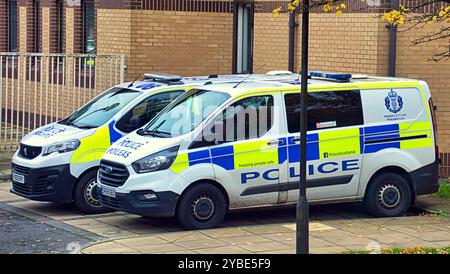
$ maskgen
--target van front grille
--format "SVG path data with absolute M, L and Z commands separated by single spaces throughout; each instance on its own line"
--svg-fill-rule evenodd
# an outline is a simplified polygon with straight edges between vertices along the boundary
M 24 144 L 20 144 L 19 152 L 19 156 L 20 156 L 27 159 L 33 159 L 40 155 L 42 151 L 42 147 L 38 147 L 26 145 Z
M 129 175 L 128 169 L 123 165 L 107 161 L 101 161 L 99 171 L 99 179 L 100 183 L 110 186 L 114 187 L 118 187 L 123 185 L 126 181 L 128 179 Z

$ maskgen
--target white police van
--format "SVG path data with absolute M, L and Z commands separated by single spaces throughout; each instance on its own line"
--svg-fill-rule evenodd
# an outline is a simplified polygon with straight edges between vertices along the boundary
M 179 97 L 143 128 L 122 138 L 112 145 L 102 157 L 98 174 L 100 190 L 99 200 L 101 204 L 114 209 L 151 217 L 175 216 L 184 227 L 195 229 L 211 228 L 221 223 L 227 210 L 296 203 L 298 195 L 299 165 L 299 131 L 300 81 L 249 81 L 238 84 L 227 83 L 198 87 Z M 385 78 L 314 72 L 308 80 L 307 197 L 313 203 L 363 201 L 374 216 L 398 216 L 404 214 L 417 196 L 435 192 L 438 187 L 438 152 L 434 111 L 429 88 L 425 82 L 411 79 Z
M 99 204 L 95 197 L 95 189 L 97 169 L 102 155 L 112 143 L 128 133 L 146 124 L 170 102 L 181 94 L 196 86 L 226 81 L 241 81 L 246 75 L 217 75 L 182 78 L 178 76 L 163 74 L 146 74 L 143 81 L 121 84 L 110 89 L 93 99 L 84 106 L 64 120 L 44 126 L 33 131 L 27 135 L 21 140 L 20 147 L 13 157 L 12 162 L 12 176 L 13 186 L 11 191 L 16 194 L 33 200 L 66 203 L 74 201 L 79 210 L 86 213 L 97 213 L 104 212 L 105 208 Z M 281 71 L 276 71 L 257 76 L 264 79 L 279 78 L 293 78 L 291 74 Z
M 123 136 L 146 124 L 169 103 L 181 94 L 199 85 L 206 85 L 219 82 L 232 82 L 241 81 L 250 75 L 217 75 L 186 77 L 164 74 L 144 74 L 144 80 L 121 84 L 110 89 L 93 99 L 84 106 L 64 120 L 44 126 L 33 131 L 27 135 L 21 140 L 20 147 L 13 157 L 12 162 L 12 169 L 13 193 L 32 200 L 65 203 L 74 202 L 77 208 L 84 213 L 101 213 L 107 210 L 96 200 L 96 175 L 101 157 L 111 144 Z M 265 74 L 252 75 L 252 78 L 268 80 L 281 79 L 295 79 L 296 75 L 286 71 L 271 71 Z

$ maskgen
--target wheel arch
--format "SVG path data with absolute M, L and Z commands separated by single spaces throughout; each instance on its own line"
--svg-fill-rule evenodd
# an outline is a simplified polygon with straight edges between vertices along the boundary
M 218 188 L 222 193 L 223 194 L 226 201 L 226 210 L 230 209 L 229 208 L 230 203 L 230 199 L 228 194 L 226 190 L 221 184 L 214 180 L 210 179 L 202 179 L 200 180 L 194 181 L 193 183 L 189 184 L 189 186 L 185 188 L 181 194 L 180 195 L 178 199 L 179 202 L 186 192 L 193 187 L 200 184 L 209 184 L 214 186 Z M 175 212 L 178 208 L 179 203 L 177 202 Z
M 82 172 L 78 178 L 76 180 L 74 186 L 73 184 L 72 193 L 72 200 L 74 200 L 75 194 L 75 189 L 80 180 L 85 176 L 86 176 L 87 173 L 92 172 L 96 170 L 98 170 L 99 166 L 93 166 Z
M 366 197 L 369 186 L 377 176 L 378 176 L 385 173 L 394 173 L 399 175 L 403 177 L 407 182 L 411 190 L 411 201 L 412 205 L 415 202 L 416 196 L 415 188 L 412 180 L 409 174 L 406 170 L 401 167 L 393 165 L 391 165 L 382 168 L 373 173 L 370 177 L 364 191 L 364 198 Z

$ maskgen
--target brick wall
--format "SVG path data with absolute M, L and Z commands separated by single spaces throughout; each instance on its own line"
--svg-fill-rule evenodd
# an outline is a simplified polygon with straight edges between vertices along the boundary
M 75 13 L 76 15 L 74 8 L 65 8 L 65 26 L 66 24 L 65 33 L 65 52 L 68 53 L 74 53 L 74 48 L 75 40 L 74 42 L 75 34 Z
M 23 6 L 19 6 L 18 8 L 19 12 L 18 27 L 18 45 L 19 51 L 26 52 L 28 47 L 27 40 L 28 35 L 27 16 L 27 9 L 25 5 Z
M 449 47 L 448 39 L 437 41 L 416 46 L 411 46 L 411 42 L 416 38 L 435 30 L 439 27 L 435 25 L 427 25 L 420 29 L 409 31 L 402 31 L 403 27 L 398 33 L 397 62 L 397 75 L 400 77 L 414 78 L 424 80 L 429 84 L 435 105 L 437 105 L 437 118 L 439 133 L 439 143 L 441 151 L 450 152 L 450 64 L 450 60 L 444 60 L 438 63 L 428 60 L 432 55 Z
M 7 29 L 7 5 L 6 1 L 0 1 L 0 51 L 7 51 L 8 47 L 7 34 L 8 30 Z
M 72 8 L 73 12 L 73 18 L 70 20 L 73 20 L 73 29 L 71 29 L 73 34 L 72 41 L 72 46 L 73 53 L 81 53 L 83 49 L 82 40 L 83 35 L 82 32 L 82 23 L 83 25 L 82 16 L 82 10 L 81 5 L 80 7 L 76 7 Z M 69 33 L 69 29 L 67 26 L 67 30 Z
M 49 1 L 49 24 L 50 28 L 49 33 L 49 52 L 53 53 L 57 53 L 58 51 L 58 11 L 57 7 L 58 1 L 56 0 L 51 0 L 53 1 Z M 67 9 L 63 8 L 62 18 L 62 22 L 63 50 L 64 53 L 65 49 L 65 39 L 64 39 L 66 31 L 65 30 L 66 21 L 65 14 Z
M 192 75 L 216 73 L 231 73 L 232 45 L 232 13 L 173 12 L 144 10 L 131 10 L 127 11 L 111 9 L 99 9 L 97 13 L 98 29 L 98 53 L 124 53 L 127 57 L 127 78 L 131 79 L 145 72 L 155 71 L 175 73 L 183 75 Z
M 288 40 L 289 36 L 288 21 L 288 16 L 284 15 L 275 18 L 271 13 L 256 13 L 254 16 L 254 62 L 253 66 L 255 73 L 258 73 L 258 68 L 261 68 L 259 72 L 263 72 L 271 70 L 284 69 L 288 69 Z
M 42 30 L 41 26 L 42 22 L 42 13 L 39 4 L 38 7 L 38 19 L 37 26 L 35 26 L 35 16 L 36 12 L 35 7 L 35 0 L 28 0 L 26 3 L 26 11 L 27 19 L 26 17 L 27 27 L 27 52 L 39 52 L 41 47 L 42 39 Z M 35 31 L 38 35 L 38 39 L 39 40 L 35 41 Z

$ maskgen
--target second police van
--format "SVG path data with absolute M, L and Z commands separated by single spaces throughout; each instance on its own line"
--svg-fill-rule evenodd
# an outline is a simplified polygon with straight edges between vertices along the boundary
M 99 202 L 109 208 L 151 217 L 166 217 L 175 216 L 184 227 L 195 229 L 211 228 L 221 223 L 227 210 L 296 203 L 298 196 L 299 164 L 299 127 L 300 86 L 298 81 L 248 81 L 240 84 L 216 84 L 199 87 L 180 96 L 151 121 L 147 126 L 120 139 L 107 150 L 101 161 L 98 176 L 100 191 Z M 382 78 L 341 74 L 311 73 L 308 90 L 307 181 L 309 202 L 318 203 L 363 201 L 370 213 L 376 216 L 398 216 L 405 213 L 418 195 L 432 193 L 438 190 L 438 152 L 434 108 L 428 86 L 424 81 L 395 78 Z

